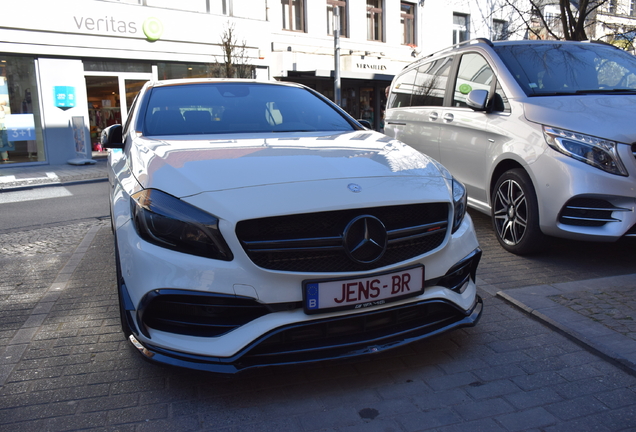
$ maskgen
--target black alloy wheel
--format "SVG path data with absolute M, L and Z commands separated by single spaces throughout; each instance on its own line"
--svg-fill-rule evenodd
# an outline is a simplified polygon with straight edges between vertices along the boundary
M 527 254 L 538 251 L 544 245 L 545 237 L 539 227 L 538 207 L 536 195 L 531 181 L 528 175 L 523 169 L 518 168 L 507 171 L 498 179 L 493 192 L 492 213 L 493 226 L 499 242 L 507 251 L 520 255 Z

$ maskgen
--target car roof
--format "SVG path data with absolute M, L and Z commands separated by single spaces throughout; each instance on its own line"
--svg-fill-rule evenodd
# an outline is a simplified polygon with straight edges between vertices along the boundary
M 267 80 L 250 79 L 228 78 L 189 78 L 185 79 L 173 79 L 165 80 L 149 81 L 147 85 L 150 87 L 162 87 L 167 86 L 207 84 L 231 83 L 238 84 L 236 83 L 244 84 L 249 83 L 254 84 L 275 85 L 291 87 L 298 87 L 302 88 L 306 87 L 298 83 Z
M 550 44 L 556 45 L 571 44 L 594 44 L 603 45 L 617 49 L 619 48 L 602 41 L 577 41 L 555 40 L 505 40 L 491 41 L 486 38 L 476 38 L 453 45 L 432 53 L 425 55 L 418 59 L 413 63 L 411 65 L 422 60 L 439 56 L 445 54 L 462 51 L 473 48 L 477 46 L 486 46 L 492 48 L 498 46 L 529 45 Z

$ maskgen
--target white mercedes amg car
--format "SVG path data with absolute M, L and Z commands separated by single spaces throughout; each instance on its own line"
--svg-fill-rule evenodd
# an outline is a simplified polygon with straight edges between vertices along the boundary
M 459 327 L 475 325 L 482 312 L 482 301 L 476 292 L 475 275 L 481 253 L 466 206 L 466 190 L 440 164 L 400 142 L 367 129 L 322 95 L 299 84 L 237 80 L 204 79 L 150 82 L 138 94 L 125 125 L 114 125 L 102 132 L 102 144 L 109 149 L 110 200 L 115 243 L 119 300 L 123 331 L 134 346 L 150 361 L 222 373 L 234 373 L 248 368 L 343 358 L 378 352 Z

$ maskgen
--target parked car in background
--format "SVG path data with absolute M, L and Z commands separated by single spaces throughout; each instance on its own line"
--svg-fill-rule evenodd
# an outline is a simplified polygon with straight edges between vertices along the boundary
M 626 52 L 607 44 L 588 42 L 540 41 L 490 41 L 478 38 L 418 60 L 404 69 L 392 82 L 386 111 L 385 134 L 408 144 L 442 163 L 467 188 L 469 206 L 491 215 L 495 231 L 501 245 L 510 252 L 524 254 L 540 250 L 548 236 L 595 241 L 614 241 L 626 236 L 636 236 L 636 161 L 634 157 L 636 149 L 636 59 Z
M 476 292 L 475 274 L 481 253 L 466 206 L 466 190 L 439 163 L 400 142 L 366 129 L 321 95 L 304 86 L 288 83 L 204 79 L 148 82 L 138 94 L 125 125 L 113 125 L 102 133 L 102 144 L 109 149 L 110 202 L 115 243 L 118 291 L 123 332 L 148 361 L 225 373 L 256 367 L 350 357 L 378 352 L 459 327 L 475 325 L 482 313 L 482 302 Z

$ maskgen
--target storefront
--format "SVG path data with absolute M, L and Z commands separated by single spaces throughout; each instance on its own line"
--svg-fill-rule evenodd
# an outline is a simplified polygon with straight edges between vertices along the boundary
M 344 50 L 340 63 L 340 71 L 341 107 L 355 118 L 369 121 L 375 130 L 382 131 L 384 126 L 384 112 L 386 104 L 386 88 L 390 85 L 394 75 L 402 69 L 406 63 L 392 61 L 387 58 L 384 53 L 371 53 L 363 51 Z M 301 83 L 321 93 L 330 99 L 334 101 L 334 85 L 333 56 L 328 55 L 326 50 L 322 56 L 311 56 L 298 52 L 286 50 L 284 44 L 274 44 L 274 53 L 280 66 L 274 66 L 274 70 L 279 69 L 283 71 L 276 79 Z
M 40 164 L 93 163 L 92 151 L 97 150 L 101 130 L 110 125 L 123 122 L 137 92 L 147 80 L 214 76 L 223 58 L 219 43 L 223 29 L 229 25 L 228 17 L 221 12 L 176 10 L 116 2 L 67 0 L 62 8 L 58 2 L 24 1 L 16 2 L 0 16 L 0 169 L 7 166 Z M 233 22 L 237 34 L 252 35 L 267 34 L 268 25 L 264 8 L 244 12 L 254 15 L 248 19 L 238 19 Z M 270 71 L 258 55 L 267 45 L 251 43 L 243 53 L 258 77 L 268 79 Z
M 349 78 L 341 77 L 341 107 L 355 118 L 369 121 L 375 130 L 381 131 L 384 126 L 384 111 L 386 104 L 386 87 L 390 85 L 392 76 L 387 75 L 382 79 L 378 79 L 377 75 L 364 78 L 351 78 L 349 74 Z M 325 76 L 316 76 L 322 72 L 300 72 L 290 71 L 282 80 L 301 83 L 319 92 L 334 101 L 334 87 L 333 72 L 325 71 Z

